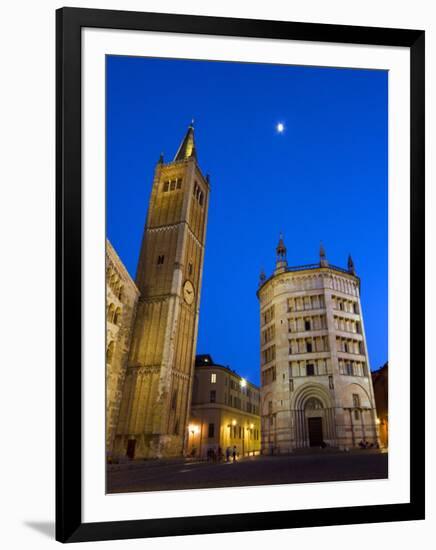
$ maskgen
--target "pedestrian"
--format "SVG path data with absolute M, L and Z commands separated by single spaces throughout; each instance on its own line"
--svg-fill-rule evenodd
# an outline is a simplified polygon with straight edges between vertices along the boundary
M 236 446 L 233 447 L 233 452 L 232 454 L 233 458 L 233 462 L 237 461 L 236 460 L 236 456 L 237 452 Z
M 221 462 L 222 460 L 223 455 L 222 454 L 222 450 L 220 446 L 218 448 L 218 462 Z
M 229 462 L 230 456 L 230 447 L 227 447 L 226 450 L 226 461 Z

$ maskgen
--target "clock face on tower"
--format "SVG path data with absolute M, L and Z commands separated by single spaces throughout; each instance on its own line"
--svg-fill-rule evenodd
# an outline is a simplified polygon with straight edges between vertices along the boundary
M 195 297 L 195 293 L 193 285 L 190 280 L 186 280 L 183 286 L 183 297 L 185 301 L 190 306 L 193 302 Z

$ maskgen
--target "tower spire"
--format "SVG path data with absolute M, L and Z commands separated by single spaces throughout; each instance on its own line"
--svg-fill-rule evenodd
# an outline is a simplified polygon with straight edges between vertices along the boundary
M 277 246 L 276 249 L 276 273 L 279 271 L 285 271 L 287 266 L 287 251 L 286 247 L 284 243 L 283 235 L 284 234 L 280 233 L 279 241 Z
M 186 134 L 174 158 L 174 161 L 178 161 L 193 157 L 197 160 L 196 150 L 194 136 L 194 119 L 189 126 Z
M 323 267 L 328 267 L 328 261 L 326 257 L 326 253 L 323 245 L 321 241 L 320 245 L 320 249 L 319 253 L 320 257 L 320 266 Z
M 351 274 L 355 275 L 355 268 L 353 260 L 351 256 L 351 254 L 349 254 L 348 259 L 348 270 Z

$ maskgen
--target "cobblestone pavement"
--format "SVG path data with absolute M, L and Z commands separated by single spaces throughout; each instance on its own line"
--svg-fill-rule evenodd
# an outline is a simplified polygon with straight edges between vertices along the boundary
M 110 467 L 108 471 L 107 486 L 107 493 L 223 487 L 335 481 L 344 481 L 370 479 L 382 479 L 388 477 L 388 454 L 379 451 L 364 450 L 348 452 L 325 452 L 276 456 L 265 456 L 247 457 L 236 462 L 222 463 L 195 462 L 181 459 L 145 461 Z

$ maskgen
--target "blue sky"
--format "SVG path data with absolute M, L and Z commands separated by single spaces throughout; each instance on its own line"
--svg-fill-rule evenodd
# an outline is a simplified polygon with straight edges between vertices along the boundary
M 276 247 L 280 232 L 284 233 L 289 266 L 318 262 L 320 240 L 324 245 L 330 263 L 345 267 L 348 253 L 352 254 L 361 283 L 361 297 L 371 365 L 373 371 L 387 360 L 388 257 L 387 72 L 383 71 L 120 57 L 108 56 L 107 61 L 107 234 L 131 275 L 135 274 L 155 165 L 162 151 L 166 160 L 172 159 L 191 120 L 195 119 L 196 148 L 202 172 L 211 174 L 211 190 L 197 352 L 211 354 L 216 362 L 229 366 L 255 383 L 259 383 L 259 306 L 256 294 L 261 267 L 269 276 L 274 268 Z M 278 122 L 284 123 L 285 131 L 279 135 L 275 128 Z

